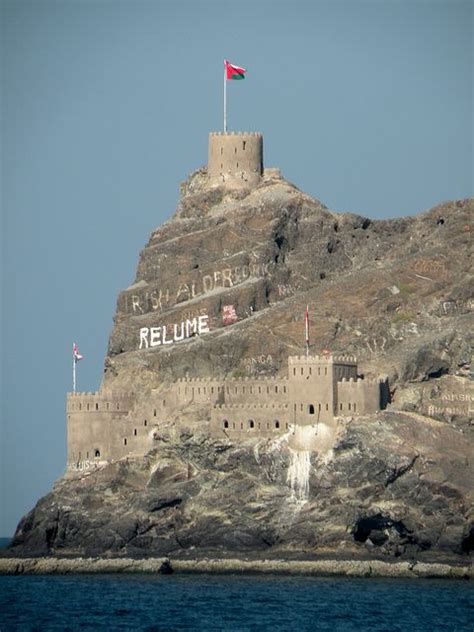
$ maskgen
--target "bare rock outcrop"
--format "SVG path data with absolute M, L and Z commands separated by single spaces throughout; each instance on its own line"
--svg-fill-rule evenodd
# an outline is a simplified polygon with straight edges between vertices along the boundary
M 81 475 L 59 479 L 54 489 L 19 524 L 9 555 L 123 556 L 224 557 L 246 556 L 305 559 L 317 556 L 360 559 L 393 558 L 426 560 L 461 559 L 472 549 L 472 404 L 474 397 L 470 377 L 472 338 L 473 282 L 469 258 L 472 241 L 473 199 L 445 203 L 418 216 L 391 220 L 371 220 L 354 214 L 333 212 L 271 171 L 256 188 L 207 187 L 205 170 L 199 170 L 182 187 L 182 196 L 174 216 L 154 232 L 140 255 L 135 282 L 120 293 L 104 369 L 103 389 L 138 392 L 142 399 L 162 382 L 184 377 L 232 377 L 284 375 L 288 355 L 302 352 L 304 307 L 310 304 L 312 351 L 353 352 L 364 375 L 388 375 L 392 398 L 387 410 L 372 416 L 342 419 L 330 444 L 303 451 L 288 434 L 277 440 L 251 440 L 238 443 L 210 437 L 185 411 L 164 423 L 154 449 L 142 459 L 122 459 Z M 139 328 L 169 325 L 206 314 L 209 318 L 210 332 L 174 344 L 139 349 Z M 230 323 L 224 316 L 229 305 L 235 317 Z

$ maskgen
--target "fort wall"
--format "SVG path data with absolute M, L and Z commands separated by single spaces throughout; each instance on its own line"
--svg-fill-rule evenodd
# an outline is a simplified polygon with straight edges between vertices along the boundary
M 364 379 L 359 378 L 355 380 L 352 378 L 348 379 L 344 378 L 337 384 L 337 409 L 336 414 L 340 416 L 348 415 L 369 414 L 376 412 L 381 409 L 380 381 Z
M 211 180 L 218 184 L 226 183 L 234 185 L 254 185 L 258 184 L 263 173 L 263 135 L 255 132 L 232 132 L 226 133 L 214 132 L 209 134 L 208 167 L 208 175 Z
M 214 407 L 211 412 L 211 419 L 210 430 L 216 436 L 227 436 L 241 439 L 245 437 L 272 437 L 287 432 L 289 427 L 288 404 L 242 405 L 222 405 Z
M 387 379 L 363 379 L 357 376 L 357 365 L 355 357 L 350 355 L 324 356 L 294 356 L 288 358 L 288 377 L 222 379 L 182 378 L 171 384 L 163 384 L 138 402 L 134 393 L 97 392 L 68 394 L 67 401 L 68 443 L 68 469 L 91 469 L 104 461 L 145 454 L 153 447 L 154 437 L 171 422 L 179 424 L 183 409 L 191 407 L 188 413 L 197 425 L 210 428 L 211 434 L 220 437 L 228 436 L 234 440 L 240 440 L 245 437 L 275 437 L 298 425 L 316 427 L 321 423 L 334 427 L 337 417 L 374 413 L 386 405 L 389 391 Z

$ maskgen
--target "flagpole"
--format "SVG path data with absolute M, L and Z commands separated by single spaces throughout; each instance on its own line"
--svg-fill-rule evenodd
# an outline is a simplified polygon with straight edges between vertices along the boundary
M 226 64 L 224 60 L 224 133 L 228 132 L 227 131 L 227 93 L 226 88 L 227 84 L 226 77 Z
M 73 362 L 73 393 L 77 392 L 76 391 L 76 360 L 74 352 L 74 342 L 73 344 L 73 352 L 72 356 Z
M 309 307 L 308 304 L 306 308 L 305 319 L 305 331 L 306 351 L 306 356 L 308 359 L 309 355 Z

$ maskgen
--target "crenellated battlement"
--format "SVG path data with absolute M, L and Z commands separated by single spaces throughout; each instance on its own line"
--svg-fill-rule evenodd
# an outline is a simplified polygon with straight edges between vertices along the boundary
M 288 364 L 292 366 L 297 365 L 333 364 L 357 365 L 357 360 L 355 356 L 351 355 L 311 355 L 309 356 L 301 355 L 299 356 L 290 356 L 288 359 Z
M 288 404 L 280 404 L 220 404 L 213 407 L 216 410 L 225 410 L 229 409 L 234 410 L 240 410 L 244 409 L 249 410 L 271 410 L 273 409 L 284 410 L 288 409 Z
M 268 376 L 264 378 L 252 377 L 245 376 L 243 377 L 230 377 L 219 380 L 215 378 L 178 378 L 175 383 L 194 384 L 198 383 L 201 384 L 219 383 L 220 384 L 237 382 L 239 383 L 254 382 L 258 383 L 275 382 L 287 382 L 289 377 L 275 376 Z
M 210 132 L 208 136 L 216 137 L 214 136 L 221 137 L 245 137 L 249 136 L 263 138 L 263 134 L 259 132 L 237 131 L 229 131 L 225 132 L 221 131 L 216 131 L 214 132 Z
M 79 398 L 86 399 L 84 398 L 108 399 L 130 399 L 135 398 L 135 392 L 118 392 L 96 391 L 94 392 L 71 392 L 67 393 L 67 397 L 72 399 Z
M 135 400 L 135 392 L 130 392 L 96 391 L 98 392 L 76 392 L 67 394 L 67 413 L 102 413 L 124 415 L 132 408 Z
M 380 384 L 385 383 L 386 379 L 381 377 L 379 378 L 363 378 L 359 377 L 355 379 L 351 377 L 350 378 L 342 377 L 339 381 L 339 383 L 348 383 L 357 384 L 358 386 L 362 386 L 376 384 Z

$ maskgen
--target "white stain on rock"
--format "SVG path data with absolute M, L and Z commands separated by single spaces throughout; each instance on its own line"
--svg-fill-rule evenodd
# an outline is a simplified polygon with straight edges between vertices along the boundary
M 308 501 L 309 497 L 309 479 L 311 466 L 310 451 L 298 451 L 290 448 L 290 462 L 287 475 L 287 481 L 296 499 L 297 500 L 304 503 Z

